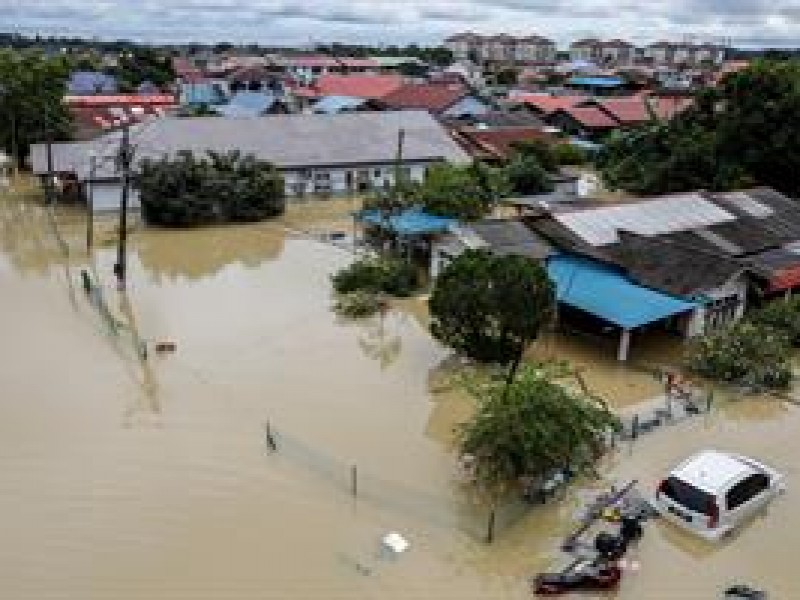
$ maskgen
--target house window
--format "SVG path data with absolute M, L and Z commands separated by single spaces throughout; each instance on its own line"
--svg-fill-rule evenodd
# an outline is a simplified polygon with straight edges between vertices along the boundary
M 734 295 L 721 298 L 715 300 L 706 307 L 705 316 L 705 325 L 707 329 L 712 330 L 722 327 L 732 322 L 736 317 L 741 302 L 738 296 Z
M 330 173 L 324 172 L 319 172 L 315 173 L 315 180 L 318 182 L 326 182 L 330 181 L 331 175 L 330 177 Z
M 375 169 L 374 172 L 374 176 L 376 179 L 381 177 L 382 175 L 382 170 L 380 169 Z

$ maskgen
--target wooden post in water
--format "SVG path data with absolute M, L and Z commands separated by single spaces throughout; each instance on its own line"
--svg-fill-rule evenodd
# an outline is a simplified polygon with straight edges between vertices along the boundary
M 352 464 L 351 467 L 351 489 L 353 497 L 356 498 L 358 494 L 358 483 L 357 464 Z
M 493 543 L 495 530 L 496 513 L 493 507 L 489 515 L 487 527 L 486 539 L 486 543 L 489 544 Z
M 277 446 L 274 439 L 271 429 L 270 421 L 266 421 L 265 426 L 265 440 L 267 447 L 269 451 L 273 452 L 277 451 Z
M 638 435 L 639 425 L 639 417 L 638 413 L 633 416 L 631 427 L 631 439 L 633 440 L 637 439 Z

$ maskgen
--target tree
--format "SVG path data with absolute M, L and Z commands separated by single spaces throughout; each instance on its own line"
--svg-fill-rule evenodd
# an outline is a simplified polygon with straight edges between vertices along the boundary
M 800 297 L 794 296 L 787 301 L 776 300 L 757 310 L 752 312 L 749 317 L 750 321 L 759 325 L 770 327 L 786 334 L 791 344 L 796 347 L 800 347 Z
M 791 350 L 788 337 L 785 333 L 764 325 L 745 322 L 741 322 L 735 325 L 710 334 L 695 341 L 687 353 L 686 362 L 688 367 L 702 376 L 712 379 L 757 388 L 787 388 L 792 379 Z
M 519 155 L 534 158 L 541 167 L 548 172 L 558 172 L 559 164 L 557 157 L 551 144 L 542 140 L 526 140 L 524 141 L 514 142 L 512 145 L 515 155 Z
M 517 194 L 523 196 L 529 196 L 546 193 L 553 191 L 553 185 L 548 174 L 542 167 L 534 156 L 518 153 L 512 159 L 506 168 L 506 173 L 511 189 Z
M 159 160 L 142 160 L 136 179 L 144 218 L 150 223 L 170 227 L 186 227 L 221 222 L 244 222 L 260 220 L 282 214 L 285 208 L 284 180 L 277 170 L 270 162 L 261 161 L 250 155 L 244 156 L 235 151 L 225 154 L 209 152 L 207 157 L 199 158 L 185 150 L 172 159 L 166 156 Z
M 508 387 L 499 382 L 492 382 L 476 390 L 478 410 L 461 432 L 460 447 L 462 452 L 474 458 L 474 472 L 478 483 L 491 492 L 498 494 L 523 477 L 546 477 L 555 470 L 566 469 L 578 473 L 590 468 L 602 447 L 602 439 L 610 431 L 619 429 L 620 422 L 601 401 L 574 392 L 552 382 L 548 373 L 540 368 L 526 367 L 520 371 L 519 378 Z
M 495 79 L 496 84 L 502 86 L 512 86 L 517 84 L 519 75 L 519 70 L 511 68 L 507 68 L 501 70 L 496 74 Z
M 703 91 L 696 96 L 694 106 L 666 123 L 649 124 L 637 130 L 617 133 L 609 138 L 599 161 L 608 186 L 636 193 L 653 194 L 689 191 L 698 189 L 729 190 L 758 184 L 772 187 L 790 196 L 800 197 L 800 118 L 800 61 L 768 61 L 764 60 L 726 78 L 718 88 Z
M 457 166 L 445 164 L 434 166 L 429 170 L 424 182 L 418 192 L 420 204 L 430 213 L 466 221 L 482 218 L 492 210 L 498 200 L 510 192 L 508 183 L 503 172 L 476 162 L 468 166 Z
M 429 303 L 432 321 L 430 329 L 436 338 L 458 352 L 481 362 L 510 363 L 509 380 L 512 380 L 528 345 L 537 338 L 541 330 L 553 318 L 555 303 L 555 289 L 545 270 L 529 258 L 515 255 L 497 256 L 483 249 L 467 251 L 454 260 L 439 277 Z
M 47 58 L 36 52 L 31 51 L 19 52 L 0 50 L 0 147 L 22 165 L 29 152 L 30 144 L 45 141 L 49 132 L 54 140 L 68 140 L 72 130 L 71 116 L 62 101 L 69 72 L 67 61 L 62 58 Z
M 126 52 L 122 52 L 119 58 L 117 66 L 109 69 L 109 73 L 117 77 L 122 91 L 134 91 L 142 83 L 149 82 L 162 89 L 175 80 L 175 74 L 172 64 L 172 57 L 156 49 L 145 47 L 135 47 Z

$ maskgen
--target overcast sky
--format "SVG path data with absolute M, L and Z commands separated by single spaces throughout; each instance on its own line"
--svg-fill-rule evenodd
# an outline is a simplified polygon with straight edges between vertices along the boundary
M 298 45 L 324 41 L 347 41 L 369 43 L 439 43 L 446 35 L 469 29 L 483 33 L 502 32 L 545 35 L 562 44 L 583 36 L 622 37 L 640 43 L 663 39 L 683 40 L 686 35 L 731 37 L 737 47 L 800 46 L 800 0 L 0 0 L 0 29 L 52 35 L 127 38 L 145 41 L 207 41 L 257 42 L 269 45 Z

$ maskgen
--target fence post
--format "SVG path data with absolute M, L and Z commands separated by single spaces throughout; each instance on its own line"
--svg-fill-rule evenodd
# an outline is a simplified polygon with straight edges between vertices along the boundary
M 272 433 L 270 421 L 266 421 L 265 426 L 265 441 L 268 449 L 272 452 L 277 451 L 277 446 Z
M 493 543 L 495 530 L 496 513 L 493 507 L 489 515 L 487 527 L 486 539 L 486 543 L 489 544 Z
M 631 427 L 631 439 L 633 440 L 637 439 L 638 435 L 639 423 L 639 417 L 638 413 L 633 416 Z
M 357 464 L 352 464 L 351 467 L 351 489 L 353 497 L 356 498 L 358 494 L 358 483 Z

